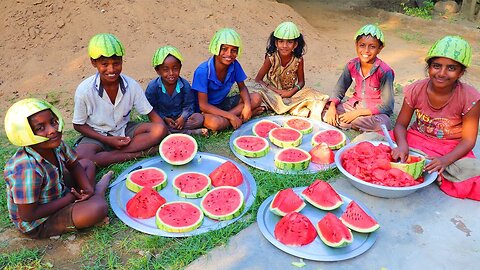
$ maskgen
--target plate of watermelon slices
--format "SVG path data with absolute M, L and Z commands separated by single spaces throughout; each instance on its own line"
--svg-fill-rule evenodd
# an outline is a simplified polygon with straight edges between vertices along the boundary
M 132 228 L 144 233 L 168 237 L 186 237 L 200 234 L 220 229 L 240 219 L 248 210 L 254 202 L 256 193 L 256 183 L 254 178 L 246 168 L 236 162 L 224 157 L 209 153 L 201 152 L 197 152 L 193 160 L 184 165 L 178 166 L 171 165 L 158 156 L 142 160 L 130 166 L 122 172 L 110 186 L 109 200 L 113 211 L 120 220 Z M 157 192 L 166 200 L 166 205 L 172 202 L 183 202 L 194 207 L 200 205 L 202 198 L 184 198 L 190 196 L 180 196 L 178 192 L 174 189 L 173 180 L 179 176 L 191 172 L 195 172 L 208 175 L 220 166 L 227 163 L 232 164 L 237 167 L 243 178 L 243 182 L 235 188 L 242 193 L 244 203 L 241 210 L 231 219 L 225 220 L 217 220 L 204 215 L 201 225 L 192 230 L 185 232 L 169 232 L 158 228 L 156 217 L 144 218 L 135 218 L 128 214 L 127 209 L 128 202 L 137 194 L 141 192 L 135 193 L 128 187 L 126 179 L 129 174 L 147 168 L 157 168 L 161 170 L 166 174 L 167 180 L 165 186 Z
M 348 137 L 341 131 L 332 126 L 317 120 L 299 117 L 283 115 L 275 115 L 254 119 L 244 124 L 238 129 L 233 132 L 230 138 L 229 146 L 234 155 L 246 164 L 255 168 L 265 171 L 284 174 L 307 173 L 314 173 L 330 169 L 336 166 L 334 159 L 335 152 L 344 145 L 349 143 Z M 322 151 L 318 142 L 323 140 L 328 141 L 327 152 L 322 152 L 318 155 L 313 155 L 314 148 Z M 323 162 L 310 162 L 315 160 L 315 156 L 320 156 Z

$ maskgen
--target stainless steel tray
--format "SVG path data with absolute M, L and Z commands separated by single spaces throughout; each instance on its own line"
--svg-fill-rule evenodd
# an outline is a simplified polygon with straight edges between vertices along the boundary
M 273 145 L 270 141 L 270 150 L 266 156 L 255 158 L 251 158 L 240 155 L 234 149 L 233 142 L 237 137 L 245 135 L 253 135 L 252 128 L 256 122 L 263 120 L 269 120 L 275 122 L 283 127 L 283 123 L 289 119 L 298 117 L 279 115 L 276 116 L 269 116 L 252 120 L 244 124 L 238 129 L 233 132 L 230 138 L 229 144 L 231 150 L 237 158 L 248 165 L 261 170 L 283 174 L 302 173 L 314 173 L 332 168 L 336 166 L 334 162 L 328 165 L 323 165 L 311 163 L 307 169 L 302 171 L 291 171 L 278 169 L 274 163 L 274 156 L 283 148 Z M 311 141 L 313 134 L 321 130 L 332 129 L 336 129 L 336 128 L 318 120 L 308 119 L 313 125 L 313 130 L 310 134 L 303 135 L 302 142 L 298 147 L 309 152 L 313 147 Z M 347 143 L 350 141 L 347 137 Z
M 293 247 L 287 246 L 276 240 L 274 233 L 274 229 L 281 217 L 274 214 L 269 210 L 269 206 L 274 196 L 273 194 L 263 202 L 258 211 L 257 216 L 257 222 L 261 232 L 268 241 L 281 250 L 287 253 L 301 258 L 318 261 L 337 261 L 349 259 L 357 256 L 367 251 L 374 243 L 377 237 L 377 231 L 367 234 L 359 233 L 352 231 L 353 235 L 353 242 L 345 247 L 339 248 L 332 248 L 324 244 L 321 240 L 319 236 L 310 244 L 300 247 Z M 340 207 L 332 211 L 324 211 L 314 207 L 307 202 L 305 207 L 300 213 L 308 217 L 314 225 L 328 212 L 334 213 L 338 218 L 342 215 L 351 199 L 346 196 L 339 194 L 344 202 Z M 306 187 L 298 187 L 293 189 L 299 196 Z M 366 207 L 358 201 L 355 200 L 370 216 L 374 217 Z
M 236 221 L 246 213 L 253 203 L 256 195 L 256 184 L 255 180 L 246 167 L 234 161 L 221 156 L 202 152 L 198 152 L 193 160 L 186 165 L 178 166 L 174 166 L 167 163 L 159 156 L 143 160 L 129 167 L 121 174 L 116 179 L 112 184 L 109 197 L 111 206 L 116 216 L 127 225 L 137 230 L 148 234 L 157 235 L 168 237 L 183 237 L 196 235 L 222 228 Z M 186 199 L 178 196 L 174 193 L 171 181 L 179 174 L 184 172 L 193 171 L 208 174 L 226 161 L 231 161 L 238 167 L 242 174 L 244 179 L 243 183 L 238 187 L 243 193 L 245 201 L 245 207 L 241 215 L 234 219 L 226 221 L 218 221 L 205 217 L 201 226 L 196 230 L 184 233 L 171 233 L 158 229 L 155 223 L 155 217 L 147 219 L 139 219 L 128 216 L 126 209 L 126 203 L 136 194 L 127 189 L 125 183 L 125 177 L 129 172 L 138 168 L 155 167 L 162 169 L 167 175 L 167 186 L 159 192 L 168 202 L 173 201 L 188 201 L 199 205 L 202 198 L 194 199 Z

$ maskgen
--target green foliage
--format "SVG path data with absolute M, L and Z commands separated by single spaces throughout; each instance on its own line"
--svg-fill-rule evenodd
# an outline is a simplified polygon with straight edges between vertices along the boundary
M 23 248 L 17 251 L 9 253 L 0 253 L 0 269 L 10 270 L 17 269 L 44 269 L 49 267 L 47 265 L 42 266 L 41 262 L 44 252 L 38 249 L 29 249 Z
M 423 6 L 419 7 L 410 7 L 405 5 L 405 3 L 401 3 L 403 10 L 406 15 L 411 16 L 417 17 L 428 20 L 431 20 L 434 7 L 434 2 L 431 0 L 427 0 L 429 1 L 425 1 Z

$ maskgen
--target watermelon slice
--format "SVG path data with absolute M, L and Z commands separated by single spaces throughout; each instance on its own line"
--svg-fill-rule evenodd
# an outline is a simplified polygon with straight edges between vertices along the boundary
M 200 206 L 206 216 L 212 219 L 217 220 L 229 220 L 239 216 L 242 212 L 244 207 L 244 197 L 242 192 L 237 188 L 229 186 L 221 186 L 223 187 L 218 187 L 211 190 L 205 195 L 201 201 Z
M 353 242 L 353 237 L 352 233 L 349 228 L 342 223 L 339 218 L 337 218 L 333 213 L 328 212 L 316 225 L 317 232 L 321 239 L 326 245 L 331 247 L 338 248 L 343 247 Z
M 307 169 L 310 163 L 311 157 L 309 153 L 299 148 L 287 148 L 281 150 L 275 155 L 274 162 L 276 167 L 283 170 L 290 170 L 294 171 L 303 170 Z
M 163 159 L 168 163 L 172 165 L 183 165 L 191 161 L 195 156 L 198 150 L 198 146 L 196 140 L 192 137 L 188 135 L 179 133 L 174 133 L 176 134 L 171 134 L 164 138 L 160 144 L 159 149 L 160 154 Z
M 137 193 L 127 202 L 126 207 L 126 211 L 128 215 L 134 218 L 145 219 L 153 217 L 157 211 L 160 206 L 166 203 L 166 199 L 161 196 L 158 192 L 150 187 L 145 187 Z
M 291 212 L 300 212 L 306 205 L 302 198 L 294 192 L 292 188 L 286 188 L 288 189 L 281 190 L 277 192 L 272 201 L 269 209 L 275 214 L 280 216 L 284 216 Z
M 162 170 L 158 168 L 154 167 L 146 167 L 148 168 L 139 169 L 129 173 L 126 178 L 126 187 L 130 190 L 134 192 L 139 192 L 142 188 L 146 187 L 150 187 L 156 190 L 161 190 L 166 186 L 167 182 L 167 174 Z
M 396 168 L 401 170 L 407 173 L 413 177 L 415 179 L 419 178 L 422 174 L 423 173 L 423 169 L 426 163 L 426 158 L 422 156 L 418 156 L 410 155 L 409 156 L 405 163 L 392 162 L 390 163 L 392 168 Z
M 333 210 L 339 207 L 343 204 L 343 201 L 337 192 L 333 188 L 330 184 L 324 181 L 320 180 L 316 180 L 301 193 L 302 197 L 315 207 L 323 210 L 328 211 Z
M 192 203 L 184 201 L 175 201 L 166 203 L 159 208 L 156 213 L 156 224 L 159 229 L 169 232 L 188 232 L 200 227 L 203 221 L 204 215 L 200 208 Z
M 240 136 L 236 138 L 233 142 L 234 150 L 241 155 L 248 157 L 260 157 L 264 156 L 268 153 L 270 148 L 269 143 L 265 138 L 257 136 L 251 136 L 245 135 L 247 136 Z
M 377 221 L 367 214 L 356 202 L 352 200 L 348 205 L 345 211 L 339 219 L 349 228 L 354 231 L 362 233 L 369 233 L 377 230 L 380 226 Z
M 313 130 L 313 124 L 308 120 L 301 118 L 291 118 L 284 123 L 284 126 L 287 127 L 295 129 L 301 132 L 303 135 L 311 133 Z
M 243 182 L 243 176 L 238 167 L 229 160 L 218 167 L 213 171 L 209 175 L 212 181 L 212 185 L 215 187 L 222 186 L 240 186 Z
M 299 213 L 295 212 L 291 212 L 286 215 L 279 220 L 274 229 L 274 235 L 277 240 L 286 245 L 295 247 L 302 246 L 309 244 L 314 241 L 317 235 L 315 228 L 311 221 L 305 216 Z
M 322 130 L 314 134 L 311 142 L 313 146 L 315 146 L 322 143 L 323 142 L 327 144 L 332 150 L 340 149 L 342 147 L 346 144 L 346 137 L 344 133 L 338 130 L 330 129 L 326 129 L 328 130 Z
M 291 147 L 295 147 L 301 144 L 302 142 L 302 138 L 303 136 L 301 132 L 295 129 L 290 128 L 286 127 L 282 127 L 280 128 L 276 128 L 272 129 L 269 133 L 269 138 L 272 143 L 277 146 L 284 148 Z
M 268 137 L 269 132 L 274 128 L 276 128 L 280 127 L 280 125 L 272 121 L 268 120 L 261 120 L 254 124 L 254 125 L 252 128 L 252 133 L 257 136 L 264 138 Z
M 318 164 L 328 165 L 334 162 L 335 157 L 335 153 L 330 149 L 326 143 L 322 143 L 312 148 L 309 152 L 312 157 L 311 162 Z
M 186 172 L 176 176 L 173 181 L 172 186 L 173 184 L 173 189 L 176 194 L 181 197 L 188 198 L 199 198 L 205 195 L 208 191 L 211 185 L 211 181 L 210 177 L 202 173 L 196 172 Z

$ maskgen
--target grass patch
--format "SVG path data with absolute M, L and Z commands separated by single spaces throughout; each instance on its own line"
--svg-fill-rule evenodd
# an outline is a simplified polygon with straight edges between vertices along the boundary
M 42 265 L 42 258 L 45 251 L 38 249 L 29 249 L 23 248 L 15 252 L 8 253 L 0 253 L 0 269 L 10 270 L 19 269 L 44 269 L 51 268 L 50 264 L 46 263 Z

